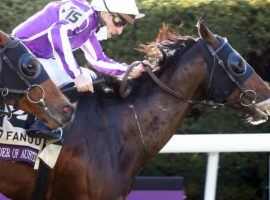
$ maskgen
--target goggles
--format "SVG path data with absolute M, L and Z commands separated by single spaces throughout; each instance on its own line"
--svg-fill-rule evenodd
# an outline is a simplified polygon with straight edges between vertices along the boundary
M 133 16 L 125 14 L 114 14 L 116 13 L 112 14 L 113 18 L 113 22 L 116 27 L 123 27 L 129 24 L 133 24 L 135 17 L 136 16 Z

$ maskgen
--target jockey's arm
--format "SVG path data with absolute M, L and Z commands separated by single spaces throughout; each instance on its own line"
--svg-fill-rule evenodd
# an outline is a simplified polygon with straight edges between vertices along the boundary
M 50 42 L 53 49 L 53 53 L 55 58 L 57 62 L 66 72 L 74 81 L 75 85 L 79 92 L 84 92 L 88 91 L 93 92 L 92 79 L 91 75 L 86 71 L 82 70 L 82 69 L 77 63 L 75 59 L 73 54 L 71 45 L 68 34 L 70 31 L 74 31 L 76 29 L 82 29 L 86 26 L 88 19 L 87 14 L 81 14 L 79 18 L 75 18 L 79 20 L 74 21 L 74 19 L 70 20 L 65 18 L 65 16 L 62 16 L 63 19 L 54 24 L 50 29 L 48 36 Z
M 53 49 L 54 56 L 57 62 L 66 72 L 70 77 L 74 79 L 77 76 L 81 74 L 81 71 L 73 55 L 71 45 L 68 36 L 68 31 L 73 29 L 71 28 L 73 28 L 69 22 L 65 20 L 63 20 L 54 24 L 51 28 L 48 35 L 49 39 L 50 42 Z
M 117 62 L 109 58 L 105 55 L 99 42 L 95 34 L 94 34 L 90 36 L 88 41 L 82 45 L 81 49 L 82 49 L 84 53 L 86 58 L 97 71 L 113 76 L 117 76 L 121 79 L 123 77 L 129 66 L 128 64 L 122 63 Z M 142 65 L 143 64 L 138 64 L 138 67 L 135 67 L 131 73 L 130 72 L 131 77 L 136 77 L 140 76 L 143 71 L 144 71 Z
M 113 76 L 117 76 L 121 75 L 125 73 L 128 67 L 128 65 L 124 63 L 119 63 L 109 58 L 105 55 L 99 42 L 97 39 L 96 35 L 93 33 L 89 38 L 81 47 L 84 53 L 86 58 L 95 69 L 100 72 L 106 74 Z

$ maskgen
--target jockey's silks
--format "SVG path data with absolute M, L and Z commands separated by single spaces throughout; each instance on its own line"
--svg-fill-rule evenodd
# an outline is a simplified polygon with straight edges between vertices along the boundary
M 73 78 L 81 73 L 81 71 L 71 51 L 81 48 L 84 53 L 86 58 L 95 69 L 103 73 L 116 76 L 122 74 L 126 71 L 127 65 L 123 63 L 116 62 L 105 56 L 98 40 L 96 36 L 96 32 L 98 28 L 98 15 L 85 0 L 67 0 L 65 1 L 58 1 L 50 3 L 42 10 L 35 14 L 13 30 L 13 36 L 20 39 L 29 49 L 33 54 L 39 58 L 43 58 L 47 59 L 51 58 L 55 58 L 58 64 Z

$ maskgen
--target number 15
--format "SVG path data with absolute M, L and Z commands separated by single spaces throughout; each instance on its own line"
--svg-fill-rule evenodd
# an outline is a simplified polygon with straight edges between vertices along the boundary
M 82 14 L 79 14 L 81 13 L 74 11 L 76 10 L 72 10 L 66 17 L 65 19 L 69 20 L 70 22 L 75 23 L 77 22 L 80 16 L 82 16 Z

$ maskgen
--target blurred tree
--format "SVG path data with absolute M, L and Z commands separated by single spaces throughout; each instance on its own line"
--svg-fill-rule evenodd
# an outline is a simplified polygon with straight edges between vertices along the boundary
M 0 28 L 4 31 L 8 33 L 11 33 L 12 29 L 14 28 L 26 19 L 36 12 L 44 7 L 50 0 L 37 0 L 33 1 L 29 0 L 1 0 L 0 5 L 0 11 L 1 9 L 0 16 L 0 20 L 1 18 L 0 24 Z

